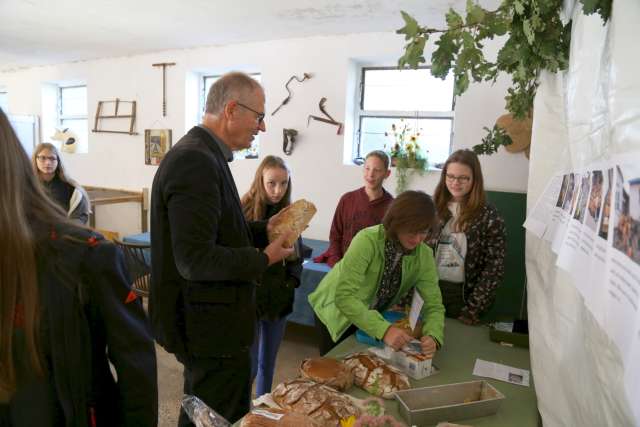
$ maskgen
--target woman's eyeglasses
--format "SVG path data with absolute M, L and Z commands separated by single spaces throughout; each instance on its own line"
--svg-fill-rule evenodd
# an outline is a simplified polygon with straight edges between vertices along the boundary
M 57 162 L 58 160 L 59 159 L 55 156 L 49 156 L 39 155 L 35 157 L 37 158 L 36 159 L 41 162 L 49 161 L 52 162 Z
M 238 103 L 236 104 L 256 114 L 256 119 L 258 123 L 259 124 L 263 122 L 266 115 L 265 113 L 261 113 L 239 102 L 235 102 Z
M 462 175 L 463 176 L 457 176 L 450 174 L 446 174 L 446 179 L 451 182 L 455 181 L 463 184 L 468 183 L 471 179 L 471 177 Z

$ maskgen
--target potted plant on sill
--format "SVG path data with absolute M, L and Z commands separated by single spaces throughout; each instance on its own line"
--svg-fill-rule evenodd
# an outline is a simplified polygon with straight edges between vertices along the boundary
M 385 136 L 390 137 L 393 141 L 390 149 L 385 148 L 391 159 L 391 166 L 396 167 L 396 194 L 399 194 L 407 189 L 410 181 L 414 173 L 418 173 L 421 177 L 428 168 L 428 160 L 422 151 L 418 142 L 420 136 L 420 132 L 414 132 L 407 122 L 401 119 L 399 127 L 392 123 L 391 132 L 385 132 Z

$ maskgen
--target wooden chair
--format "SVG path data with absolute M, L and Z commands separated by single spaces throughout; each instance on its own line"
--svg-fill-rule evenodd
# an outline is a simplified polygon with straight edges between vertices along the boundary
M 133 291 L 138 295 L 142 297 L 149 297 L 151 269 L 150 264 L 150 245 L 146 244 L 133 243 L 129 243 L 114 239 L 114 243 L 123 250 L 129 271 Z

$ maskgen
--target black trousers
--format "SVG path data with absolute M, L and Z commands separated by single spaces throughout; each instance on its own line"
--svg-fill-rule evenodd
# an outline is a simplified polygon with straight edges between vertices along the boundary
M 250 354 L 248 351 L 232 358 L 197 358 L 187 355 L 175 356 L 184 366 L 184 393 L 196 396 L 228 421 L 234 423 L 245 415 L 250 410 L 251 377 L 251 369 Z M 181 407 L 178 427 L 196 427 Z
M 323 356 L 331 350 L 335 346 L 353 334 L 357 331 L 357 327 L 355 325 L 351 325 L 343 335 L 339 338 L 337 342 L 333 341 L 329 332 L 326 327 L 318 317 L 314 315 L 315 319 L 315 326 L 317 334 L 317 339 L 320 356 Z
M 455 318 L 459 317 L 462 309 L 465 305 L 463 297 L 463 283 L 456 283 L 440 280 L 439 284 L 442 296 L 442 301 L 445 308 L 445 317 Z

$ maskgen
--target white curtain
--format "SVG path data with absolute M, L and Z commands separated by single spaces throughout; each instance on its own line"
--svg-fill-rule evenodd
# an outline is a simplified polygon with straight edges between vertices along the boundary
M 534 107 L 534 123 L 528 189 L 528 208 L 532 208 L 553 175 L 587 166 L 597 161 L 605 161 L 621 154 L 640 164 L 640 37 L 640 0 L 614 0 L 611 20 L 604 27 L 600 15 L 583 16 L 581 2 L 566 1 L 565 14 L 573 18 L 570 67 L 564 74 L 543 74 Z M 556 257 L 547 243 L 527 232 L 526 261 L 528 281 L 528 305 L 532 367 L 540 411 L 545 426 L 640 426 L 640 385 L 629 381 L 630 369 L 625 370 L 618 348 L 602 329 L 585 304 L 569 273 L 555 267 Z M 629 320 L 631 329 L 640 323 L 640 316 Z M 630 363 L 640 365 L 640 359 Z

